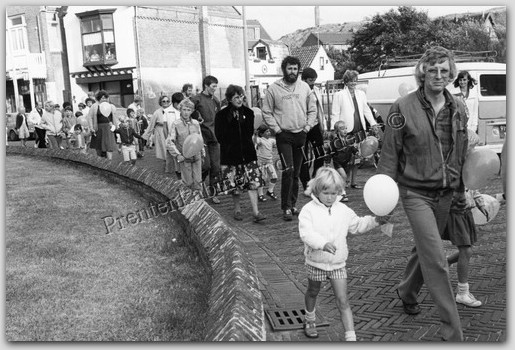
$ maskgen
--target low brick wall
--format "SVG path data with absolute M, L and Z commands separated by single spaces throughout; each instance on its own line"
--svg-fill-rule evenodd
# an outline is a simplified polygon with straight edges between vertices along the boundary
M 184 229 L 186 242 L 197 250 L 206 269 L 211 272 L 211 287 L 205 341 L 266 341 L 266 335 L 262 295 L 259 289 L 256 269 L 248 254 L 244 253 L 243 245 L 232 228 L 226 225 L 218 213 L 207 204 L 202 198 L 196 197 L 178 181 L 173 181 L 151 170 L 121 162 L 115 162 L 89 154 L 83 154 L 67 150 L 47 149 L 38 149 L 30 147 L 6 146 L 6 153 L 37 157 L 64 160 L 102 171 L 107 175 L 121 177 L 129 184 L 150 189 L 165 197 L 175 209 L 173 213 L 176 220 Z

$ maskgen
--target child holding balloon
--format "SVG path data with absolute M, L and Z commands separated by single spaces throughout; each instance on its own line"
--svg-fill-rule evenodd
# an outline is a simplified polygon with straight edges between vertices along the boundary
M 178 106 L 180 113 L 180 119 L 173 121 L 169 134 L 165 142 L 167 150 L 177 160 L 180 170 L 182 182 L 192 190 L 200 190 L 202 181 L 201 172 L 202 159 L 205 155 L 204 143 L 201 134 L 200 124 L 197 120 L 190 118 L 195 107 L 194 103 L 188 99 L 183 99 Z
M 318 337 L 315 321 L 315 309 L 317 296 L 320 290 L 321 282 L 329 279 L 336 297 L 336 301 L 344 328 L 346 341 L 356 341 L 352 312 L 347 295 L 347 280 L 346 261 L 348 256 L 347 237 L 348 233 L 354 234 L 363 233 L 388 222 L 391 216 L 387 215 L 382 217 L 366 216 L 360 217 L 351 209 L 338 200 L 344 190 L 345 184 L 339 173 L 331 167 L 321 167 L 314 178 L 307 183 L 311 193 L 312 200 L 303 207 L 299 215 L 299 231 L 300 237 L 304 244 L 305 263 L 308 271 L 308 286 L 305 296 L 306 313 L 304 325 L 305 335 L 310 338 Z

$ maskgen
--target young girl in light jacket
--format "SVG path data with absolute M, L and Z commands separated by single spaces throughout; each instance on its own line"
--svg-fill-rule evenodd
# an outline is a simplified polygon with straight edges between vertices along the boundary
M 339 173 L 332 168 L 322 167 L 317 172 L 316 177 L 309 182 L 308 189 L 311 193 L 312 200 L 303 207 L 299 215 L 299 229 L 300 237 L 304 244 L 305 263 L 308 271 L 308 286 L 305 296 L 306 312 L 304 330 L 307 337 L 314 338 L 318 337 L 315 321 L 315 308 L 317 296 L 320 290 L 321 282 L 329 279 L 335 294 L 337 304 L 345 331 L 345 341 L 356 341 L 352 312 L 347 295 L 347 281 L 346 262 L 348 255 L 348 250 L 346 238 L 348 233 L 354 234 L 366 232 L 388 221 L 391 216 L 378 217 L 368 216 L 360 217 L 346 205 L 339 201 L 345 185 Z

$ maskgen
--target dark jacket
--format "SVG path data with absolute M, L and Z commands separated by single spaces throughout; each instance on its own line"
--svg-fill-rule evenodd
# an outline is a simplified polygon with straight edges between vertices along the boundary
M 114 133 L 120 135 L 121 143 L 124 145 L 132 145 L 134 142 L 134 138 L 142 139 L 142 137 L 138 134 L 136 132 L 131 126 L 128 127 L 121 126 L 115 130 Z
M 250 109 L 244 106 L 237 110 L 231 104 L 229 106 L 219 111 L 215 118 L 215 133 L 220 145 L 220 165 L 235 165 L 246 164 L 251 162 L 257 160 L 256 152 L 252 138 L 254 131 L 254 112 Z M 238 117 L 235 117 L 236 110 L 238 112 Z
M 219 100 L 214 96 L 209 96 L 202 92 L 190 98 L 190 99 L 195 105 L 195 112 L 190 116 L 198 121 L 200 116 L 203 120 L 200 125 L 203 138 L 205 144 L 213 143 L 217 143 L 217 138 L 214 131 L 215 123 L 215 115 L 219 112 L 221 108 Z
M 444 159 L 441 145 L 431 120 L 433 113 L 431 105 L 425 98 L 422 88 L 396 100 L 390 110 L 386 123 L 386 128 L 377 172 L 391 177 L 400 185 L 426 191 L 431 191 L 447 189 L 462 189 L 461 173 L 468 146 L 467 119 L 466 112 L 462 103 L 457 103 L 457 99 L 446 90 L 444 92 L 447 106 L 449 107 L 452 118 L 452 142 L 448 157 Z

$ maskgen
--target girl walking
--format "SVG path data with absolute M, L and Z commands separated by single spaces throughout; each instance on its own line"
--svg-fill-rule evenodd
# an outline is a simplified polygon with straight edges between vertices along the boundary
M 303 207 L 299 215 L 299 235 L 304 244 L 304 252 L 308 275 L 308 286 L 305 296 L 306 313 L 304 327 L 305 335 L 310 338 L 318 337 L 315 321 L 315 308 L 322 281 L 329 279 L 335 294 L 337 304 L 345 331 L 345 341 L 356 341 L 352 312 L 347 294 L 347 279 L 346 262 L 348 255 L 348 250 L 346 237 L 348 233 L 354 234 L 366 232 L 388 221 L 391 216 L 378 217 L 368 216 L 360 217 L 351 209 L 339 200 L 344 190 L 345 183 L 339 173 L 331 167 L 321 167 L 314 178 L 308 184 L 312 200 Z

